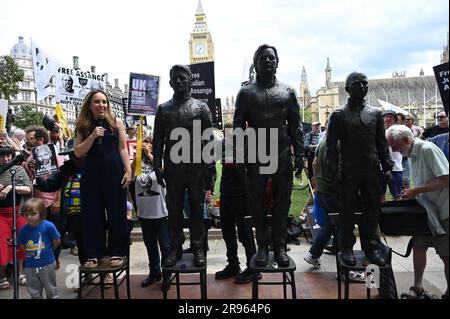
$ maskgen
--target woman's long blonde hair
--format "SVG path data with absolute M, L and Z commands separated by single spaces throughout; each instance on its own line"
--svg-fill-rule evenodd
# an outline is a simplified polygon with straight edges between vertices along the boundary
M 111 112 L 111 107 L 109 98 L 105 91 L 98 89 L 93 89 L 85 96 L 80 112 L 75 122 L 76 128 L 75 130 L 76 134 L 81 134 L 83 140 L 93 131 L 96 126 L 95 120 L 89 108 L 93 97 L 97 93 L 101 93 L 106 96 L 107 102 L 107 107 L 105 119 L 112 133 L 116 129 L 116 125 L 115 120 Z

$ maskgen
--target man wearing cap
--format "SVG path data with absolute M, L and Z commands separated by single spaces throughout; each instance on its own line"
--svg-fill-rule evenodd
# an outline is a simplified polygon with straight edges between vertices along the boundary
M 356 259 L 353 253 L 353 249 L 356 239 L 353 233 L 354 223 L 353 214 L 361 209 L 361 202 L 365 202 L 360 227 L 361 245 L 369 262 L 381 266 L 385 264 L 385 260 L 380 251 L 380 239 L 378 233 L 378 219 L 381 208 L 379 179 L 380 181 L 380 165 L 385 176 L 389 176 L 393 165 L 389 157 L 389 153 L 385 135 L 382 115 L 379 110 L 366 104 L 364 99 L 368 90 L 368 80 L 365 74 L 354 72 L 347 76 L 345 89 L 349 95 L 347 103 L 332 113 L 330 118 L 327 136 L 328 164 L 331 175 L 338 176 L 342 184 L 341 192 L 343 208 L 340 214 L 340 224 L 339 245 L 342 255 L 342 261 L 346 264 L 352 266 L 356 264 Z M 341 158 L 341 171 L 338 173 L 339 158 Z M 340 153 L 338 149 L 338 142 L 340 142 Z
M 54 144 L 56 152 L 58 153 L 64 151 L 65 147 L 65 142 L 63 136 L 59 127 L 55 124 L 51 130 L 50 131 L 50 141 L 53 145 Z
M 308 165 L 307 163 L 308 170 L 308 177 L 310 180 L 313 176 L 313 168 L 312 164 L 314 160 L 315 154 L 315 152 L 319 143 L 319 134 L 320 122 L 313 122 L 312 125 L 312 131 L 306 134 L 304 138 L 304 145 L 305 153 L 307 156 Z

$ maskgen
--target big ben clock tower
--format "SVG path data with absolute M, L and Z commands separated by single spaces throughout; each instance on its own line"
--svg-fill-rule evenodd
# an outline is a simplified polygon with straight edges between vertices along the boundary
M 206 16 L 204 12 L 202 7 L 201 0 L 199 0 L 198 7 L 195 16 L 196 19 L 193 31 L 191 33 L 189 43 L 190 60 L 190 64 L 202 63 L 207 62 L 214 61 L 214 48 L 211 35 L 207 27 L 206 20 Z

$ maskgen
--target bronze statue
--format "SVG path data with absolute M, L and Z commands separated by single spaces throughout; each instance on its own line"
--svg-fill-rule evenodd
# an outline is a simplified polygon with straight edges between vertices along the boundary
M 213 127 L 209 107 L 204 103 L 191 98 L 191 83 L 192 77 L 190 67 L 183 65 L 174 65 L 170 71 L 170 84 L 174 91 L 173 98 L 158 107 L 155 119 L 153 142 L 154 158 L 154 167 L 158 183 L 165 187 L 164 178 L 167 184 L 167 201 L 169 224 L 171 239 L 171 249 L 163 264 L 168 267 L 174 266 L 182 255 L 182 246 L 185 240 L 183 229 L 183 209 L 185 189 L 188 193 L 190 208 L 190 239 L 194 257 L 194 264 L 198 267 L 205 265 L 206 260 L 203 248 L 205 236 L 202 205 L 205 195 L 205 188 L 204 173 L 206 164 L 201 161 L 194 161 L 196 151 L 193 130 L 196 119 L 201 125 L 201 134 L 204 130 Z M 172 147 L 181 142 L 188 143 L 190 149 L 188 161 L 176 162 L 171 153 Z M 180 128 L 189 131 L 189 139 L 170 140 L 171 131 Z M 164 170 L 162 169 L 164 158 Z
M 300 123 L 299 106 L 293 89 L 277 80 L 275 75 L 279 60 L 276 48 L 265 44 L 256 49 L 253 60 L 256 72 L 256 80 L 249 82 L 242 86 L 237 96 L 233 127 L 236 133 L 237 128 L 255 130 L 257 140 L 266 138 L 258 146 L 249 144 L 248 148 L 253 150 L 265 144 L 267 151 L 270 143 L 269 132 L 270 127 L 277 129 L 276 140 L 272 142 L 278 144 L 278 151 L 275 155 L 278 164 L 274 173 L 262 173 L 262 169 L 265 165 L 259 156 L 255 163 L 246 162 L 248 182 L 249 187 L 248 191 L 252 216 L 255 225 L 258 250 L 255 261 L 257 265 L 262 266 L 268 264 L 268 247 L 272 240 L 275 261 L 282 266 L 289 266 L 289 258 L 286 253 L 286 228 L 293 178 L 293 168 L 291 146 L 293 146 L 296 167 L 303 167 L 303 141 L 298 129 Z M 265 203 L 265 197 L 266 185 L 270 177 L 272 179 L 273 201 L 274 201 L 270 234 Z M 265 130 L 265 138 L 258 130 Z
M 378 218 L 381 209 L 380 194 L 380 188 L 381 174 L 388 178 L 393 165 L 390 159 L 381 111 L 365 104 L 365 99 L 368 89 L 368 81 L 365 74 L 354 72 L 347 76 L 345 89 L 350 96 L 347 103 L 333 112 L 330 118 L 327 135 L 328 159 L 329 168 L 333 175 L 338 176 L 338 165 L 339 157 L 337 145 L 340 141 L 341 170 L 339 174 L 342 184 L 341 192 L 343 205 L 343 210 L 340 214 L 340 236 L 339 240 L 343 261 L 348 265 L 356 265 L 356 260 L 352 250 L 355 242 L 355 237 L 353 233 L 354 224 L 353 213 L 362 210 L 362 218 L 360 228 L 361 245 L 369 261 L 381 266 L 386 262 L 379 249 L 379 238 L 377 234 Z

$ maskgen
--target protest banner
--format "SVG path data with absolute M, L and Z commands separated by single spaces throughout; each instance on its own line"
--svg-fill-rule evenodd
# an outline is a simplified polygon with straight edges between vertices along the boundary
M 57 163 L 56 152 L 54 144 L 50 143 L 43 145 L 37 146 L 32 149 L 32 155 L 35 162 L 35 177 L 43 176 L 47 175 L 52 174 L 59 171 Z
M 56 93 L 55 95 L 56 103 L 59 103 L 63 106 L 71 105 L 77 107 L 81 105 L 85 96 L 93 89 L 100 89 L 104 91 L 106 87 L 105 79 L 105 74 L 99 75 L 89 71 L 86 72 L 70 68 L 60 67 L 55 77 Z
M 216 115 L 215 83 L 214 66 L 214 62 L 207 62 L 203 63 L 193 64 L 189 66 L 191 70 L 192 74 L 192 82 L 191 95 L 192 97 L 205 103 L 209 106 L 212 118 L 212 123 L 214 127 L 218 127 L 218 123 Z
M 129 91 L 128 100 L 127 114 L 144 115 L 155 115 L 158 104 L 159 92 L 160 77 L 154 75 L 134 73 L 130 73 Z
M 433 67 L 433 68 L 440 93 L 442 102 L 443 105 L 446 113 L 448 116 L 449 98 L 450 85 L 449 78 L 449 62 L 448 62 L 441 64 Z

